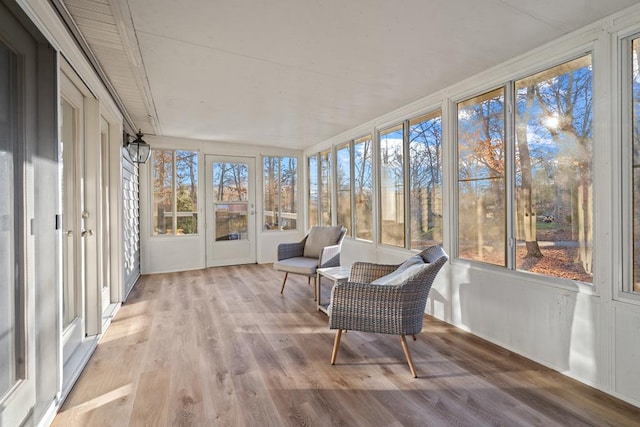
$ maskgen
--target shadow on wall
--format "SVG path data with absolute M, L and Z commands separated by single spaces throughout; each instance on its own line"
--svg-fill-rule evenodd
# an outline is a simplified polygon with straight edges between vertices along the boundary
M 443 320 L 449 322 L 451 319 L 451 304 L 439 290 L 434 286 L 438 283 L 434 283 L 434 285 L 431 289 L 429 295 L 427 302 L 427 308 L 426 312 L 435 317 Z
M 459 322 L 472 333 L 525 356 L 562 371 L 571 370 L 571 352 L 584 353 L 583 360 L 594 360 L 595 348 L 572 348 L 577 293 L 568 290 L 551 288 L 522 280 L 515 282 L 511 279 L 500 280 L 503 276 L 468 269 L 467 280 L 458 285 L 459 307 Z M 589 316 L 585 320 L 593 321 L 593 317 Z M 595 332 L 591 331 L 591 337 L 595 337 Z

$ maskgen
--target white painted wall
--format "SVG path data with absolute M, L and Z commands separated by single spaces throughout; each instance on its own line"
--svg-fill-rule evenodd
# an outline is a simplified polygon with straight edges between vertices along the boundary
M 300 228 L 295 231 L 262 231 L 263 181 L 262 155 L 279 156 L 294 156 L 299 158 L 298 201 L 304 200 L 301 175 L 302 156 L 300 151 L 273 147 L 232 144 L 222 142 L 162 137 L 144 136 L 152 148 L 194 150 L 199 151 L 198 186 L 198 234 L 190 236 L 153 236 L 151 208 L 153 201 L 150 189 L 151 172 L 150 161 L 140 167 L 141 197 L 141 270 L 143 274 L 190 270 L 205 268 L 206 264 L 205 203 L 205 154 L 250 157 L 256 158 L 256 172 L 255 176 L 256 202 L 257 249 L 256 254 L 258 263 L 266 263 L 276 261 L 278 243 L 298 241 L 304 237 L 302 210 L 305 206 L 299 201 L 298 223 Z
M 396 110 L 316 145 L 304 151 L 307 156 L 426 112 L 441 108 L 443 112 L 443 130 L 445 175 L 444 183 L 445 231 L 444 246 L 449 254 L 455 253 L 455 219 L 452 195 L 455 191 L 455 124 L 449 114 L 457 101 L 590 52 L 593 56 L 594 82 L 594 266 L 593 285 L 563 281 L 452 258 L 434 283 L 426 311 L 436 317 L 640 407 L 640 298 L 622 292 L 622 260 L 631 249 L 622 235 L 624 196 L 622 183 L 630 178 L 621 175 L 623 161 L 622 134 L 617 123 L 622 123 L 618 38 L 640 33 L 640 5 L 557 40 L 469 79 Z M 396 263 L 410 255 L 407 251 L 346 238 L 343 249 L 342 264 L 360 261 Z

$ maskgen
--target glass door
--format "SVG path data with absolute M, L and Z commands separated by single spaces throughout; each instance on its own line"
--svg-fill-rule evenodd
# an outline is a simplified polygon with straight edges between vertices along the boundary
M 84 209 L 84 146 L 84 96 L 65 74 L 61 74 L 61 129 L 60 152 L 62 157 L 63 239 L 63 357 L 65 364 L 82 342 L 85 335 L 85 247 L 83 238 L 86 234 L 83 215 Z
M 0 5 L 0 426 L 21 425 L 35 404 L 35 302 L 33 277 L 34 261 L 34 237 L 30 225 L 34 216 L 34 198 L 33 167 L 31 155 L 34 146 L 36 123 L 35 79 L 36 56 L 35 42 L 1 2 Z
M 255 219 L 254 172 L 255 158 L 217 156 L 207 155 L 206 159 L 207 205 L 207 266 L 215 266 L 256 263 L 255 237 Z

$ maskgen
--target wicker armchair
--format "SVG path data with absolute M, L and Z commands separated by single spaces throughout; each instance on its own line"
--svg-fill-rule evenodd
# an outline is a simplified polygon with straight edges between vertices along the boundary
M 289 273 L 307 276 L 310 281 L 313 276 L 314 282 L 314 301 L 317 297 L 315 293 L 316 288 L 315 284 L 317 268 L 339 266 L 341 246 L 347 231 L 343 225 L 329 227 L 313 227 L 302 241 L 294 243 L 285 243 L 278 245 L 278 261 L 274 263 L 274 269 L 285 273 L 281 288 L 281 294 L 283 293 Z
M 331 301 L 328 311 L 330 329 L 337 329 L 330 364 L 335 364 L 342 333 L 348 330 L 399 335 L 404 353 L 413 376 L 417 377 L 405 338 L 406 335 L 412 335 L 415 341 L 415 335 L 421 332 L 427 297 L 435 277 L 448 258 L 441 246 L 433 246 L 426 249 L 417 256 L 410 258 L 419 262 L 422 257 L 423 263 L 401 270 L 408 262 L 398 265 L 386 265 L 358 262 L 352 266 L 348 282 L 337 283 L 332 290 Z

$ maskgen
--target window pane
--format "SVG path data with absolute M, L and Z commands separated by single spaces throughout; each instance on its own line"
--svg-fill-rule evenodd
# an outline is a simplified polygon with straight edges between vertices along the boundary
M 297 229 L 297 209 L 296 205 L 297 173 L 297 157 L 282 157 L 280 160 L 281 164 L 280 169 L 280 228 L 283 230 Z
M 174 234 L 173 225 L 173 151 L 169 150 L 152 150 L 153 181 L 154 219 L 154 235 L 163 234 Z
M 354 230 L 356 238 L 372 241 L 373 214 L 373 186 L 372 163 L 372 140 L 370 136 L 367 136 L 354 141 L 354 199 L 355 219 Z
M 499 265 L 506 266 L 505 249 L 506 239 L 505 206 L 504 111 L 504 89 L 499 89 L 458 104 L 458 247 L 459 257 Z
M 409 126 L 410 186 L 410 205 L 411 235 L 410 248 L 423 248 L 436 244 L 442 244 L 442 221 L 443 217 L 442 204 L 442 136 L 441 112 L 427 116 L 424 116 L 410 121 Z
M 197 204 L 198 176 L 198 159 L 197 152 L 179 150 L 175 152 L 176 166 L 176 200 L 177 234 L 197 234 Z
M 309 193 L 308 196 L 309 203 L 308 210 L 308 219 L 309 227 L 318 225 L 318 211 L 319 207 L 318 192 L 318 171 L 317 154 L 308 158 Z
M 296 197 L 297 171 L 297 158 L 293 157 L 264 157 L 264 220 L 264 230 L 285 230 L 297 228 L 296 219 L 297 218 L 295 201 Z
M 235 203 L 223 204 L 215 203 L 216 233 L 216 241 L 237 240 L 246 240 L 248 237 L 248 217 L 247 215 L 248 203 Z
M 592 217 L 593 211 L 591 161 L 592 151 L 592 79 L 591 56 L 585 56 L 516 82 L 516 106 L 515 129 L 516 136 L 515 227 L 517 245 L 516 252 L 516 269 L 592 283 Z
M 213 200 L 226 202 L 233 201 L 247 201 L 248 193 L 248 168 L 247 164 L 241 163 L 213 163 L 213 182 L 214 186 L 213 193 Z
M 350 149 L 350 145 L 346 144 L 337 149 L 336 155 L 337 165 L 337 212 L 337 223 L 343 225 L 347 228 L 348 233 L 352 233 L 351 218 L 351 181 L 350 164 L 351 158 Z
M 331 151 L 326 151 L 321 153 L 320 154 L 320 198 L 321 220 L 321 225 L 326 226 L 330 226 L 331 224 Z
M 633 193 L 634 191 L 633 206 L 633 291 L 640 292 L 640 195 L 640 170 L 640 165 L 634 165 L 633 172 Z
M 280 172 L 280 166 L 279 157 L 264 157 L 263 161 L 264 165 L 264 230 L 275 230 L 279 229 L 278 208 L 279 192 L 280 188 L 278 184 Z
M 633 41 L 632 49 L 633 61 L 633 145 L 632 150 L 633 180 L 633 231 L 632 235 L 633 241 L 633 291 L 640 292 L 640 68 L 639 64 L 640 58 L 640 38 Z
M 380 239 L 381 243 L 402 247 L 405 247 L 404 209 L 403 156 L 403 129 L 401 125 L 380 132 L 380 194 L 381 204 L 380 208 L 381 230 Z

